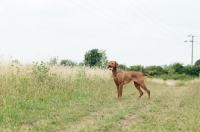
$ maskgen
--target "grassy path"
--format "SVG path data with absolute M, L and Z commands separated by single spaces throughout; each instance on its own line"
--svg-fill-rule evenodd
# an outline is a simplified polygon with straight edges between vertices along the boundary
M 198 131 L 200 125 L 192 124 L 199 121 L 196 116 L 200 117 L 200 114 L 196 114 L 194 117 L 194 114 L 198 112 L 199 106 L 196 106 L 196 102 L 200 102 L 192 95 L 199 91 L 199 89 L 194 87 L 199 85 L 195 83 L 193 84 L 187 84 L 187 86 L 171 86 L 164 84 L 153 83 L 149 81 L 147 85 L 151 88 L 152 97 L 151 101 L 147 101 L 147 96 L 145 93 L 141 99 L 142 100 L 136 100 L 138 95 L 137 91 L 133 88 L 132 84 L 128 84 L 124 90 L 124 97 L 120 100 L 116 99 L 112 100 L 110 105 L 97 111 L 93 112 L 77 121 L 72 123 L 66 124 L 65 129 L 59 131 L 61 132 L 65 130 L 66 131 L 92 131 L 90 132 L 99 131 L 107 131 L 111 132 L 122 131 L 126 132 L 129 131 L 142 131 L 140 132 L 149 131 Z M 196 91 L 190 92 L 193 87 Z M 187 104 L 190 102 L 195 104 Z M 192 108 L 188 107 L 192 105 Z
M 56 132 L 120 132 L 135 131 L 139 132 L 160 131 L 199 131 L 200 125 L 200 80 L 194 80 L 188 83 L 157 80 L 155 79 L 150 80 L 146 79 L 146 84 L 151 93 L 151 101 L 148 101 L 147 95 L 145 92 L 141 99 L 137 100 L 139 94 L 132 82 L 124 86 L 122 99 L 117 99 L 116 88 L 111 76 L 107 70 L 94 69 L 88 68 L 76 68 L 56 67 L 53 69 L 49 70 L 47 65 L 43 64 L 37 64 L 31 67 L 27 66 L 18 66 L 0 67 L 0 131 L 13 132 Z

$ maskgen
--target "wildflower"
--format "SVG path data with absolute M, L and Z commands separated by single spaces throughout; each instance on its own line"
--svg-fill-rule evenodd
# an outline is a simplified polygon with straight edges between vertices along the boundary
M 28 79 L 30 78 L 26 75 L 22 75 L 21 74 L 20 79 L 25 79 L 23 80 Z

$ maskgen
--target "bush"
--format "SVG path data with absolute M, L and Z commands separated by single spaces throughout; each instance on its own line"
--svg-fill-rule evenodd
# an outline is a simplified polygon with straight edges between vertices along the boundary
M 129 71 L 137 71 L 144 72 L 144 67 L 140 65 L 135 65 L 137 66 L 130 66 Z
M 185 74 L 171 74 L 173 75 L 165 74 L 161 74 L 163 75 L 155 76 L 154 77 L 163 79 L 164 80 L 171 80 L 169 79 L 174 80 L 189 80 L 193 79 L 193 77 Z
M 119 63 L 118 67 L 123 70 L 127 71 L 129 69 L 126 65 L 120 64 Z
M 164 69 L 160 66 L 148 66 L 144 69 L 144 73 L 145 72 L 151 75 L 160 75 L 165 73 Z
M 184 73 L 191 76 L 195 76 L 198 77 L 200 73 L 200 66 L 188 66 L 184 67 Z
M 38 83 L 40 82 L 44 82 L 44 81 L 48 75 L 48 73 L 50 69 L 49 65 L 45 63 L 42 61 L 41 61 L 40 65 L 37 61 L 35 65 L 33 65 L 32 70 L 32 74 L 35 79 L 36 79 Z
M 200 59 L 195 62 L 195 66 L 200 66 Z
M 73 61 L 69 60 L 61 60 L 60 65 L 67 66 L 77 66 L 77 63 Z

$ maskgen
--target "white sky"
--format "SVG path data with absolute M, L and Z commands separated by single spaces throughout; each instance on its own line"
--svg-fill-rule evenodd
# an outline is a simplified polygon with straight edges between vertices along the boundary
M 82 62 L 84 59 L 84 54 L 91 49 L 95 49 L 106 50 L 108 60 L 115 60 L 121 64 L 126 64 L 127 66 L 136 65 L 150 66 L 151 65 L 168 65 L 177 62 L 183 63 L 185 65 L 191 64 L 191 52 L 192 42 L 183 42 L 186 40 L 190 41 L 191 37 L 188 37 L 188 35 L 200 36 L 200 0 L 194 0 L 190 1 L 186 0 L 103 0 L 37 0 L 32 1 L 18 0 L 0 0 L 0 59 L 8 60 L 12 60 L 16 59 L 23 62 L 30 62 L 35 61 L 48 60 L 52 57 L 58 57 L 59 60 L 68 59 L 77 62 Z M 200 58 L 200 37 L 194 37 L 194 62 Z

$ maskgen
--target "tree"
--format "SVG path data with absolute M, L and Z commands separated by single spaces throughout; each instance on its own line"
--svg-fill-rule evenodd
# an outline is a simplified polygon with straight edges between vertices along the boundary
M 144 70 L 144 66 L 138 65 L 134 65 L 136 66 L 130 66 L 129 70 L 132 71 L 138 71 L 143 72 Z
M 195 66 L 198 66 L 196 65 L 200 66 L 200 59 L 195 62 Z
M 108 63 L 107 57 L 105 51 L 97 49 L 93 49 L 85 53 L 84 58 L 84 64 L 87 66 L 93 67 L 92 66 L 106 67 Z
M 184 69 L 184 73 L 191 76 L 199 76 L 200 74 L 200 65 L 191 66 L 189 65 L 187 66 L 185 66 Z
M 51 58 L 49 62 L 49 65 L 54 66 L 52 65 L 57 65 L 58 61 L 58 57 L 53 57 L 55 58 Z
M 106 54 L 106 50 L 103 51 L 103 50 L 98 51 L 102 54 L 102 57 L 100 61 L 100 66 L 105 68 L 106 66 L 107 68 L 108 62 Z
M 183 72 L 183 68 L 184 68 L 183 64 L 177 62 L 177 63 L 172 64 L 171 69 L 172 67 L 175 71 L 175 73 L 182 74 Z
M 128 67 L 126 65 L 120 64 L 117 66 L 121 69 L 126 71 L 127 69 L 128 71 Z
M 20 64 L 21 63 L 17 60 L 12 60 L 12 63 Z
M 60 65 L 69 66 L 76 66 L 78 64 L 76 62 L 69 60 L 61 60 Z
M 150 74 L 151 75 L 160 75 L 166 72 L 164 72 L 164 69 L 160 66 L 147 66 L 144 70 L 144 72 L 146 72 Z

